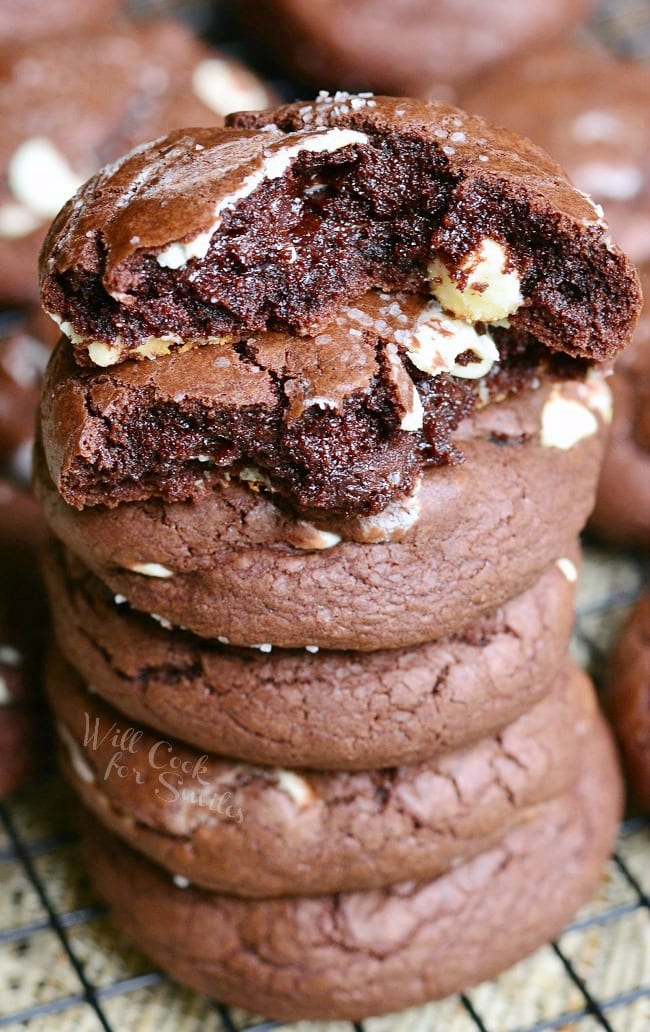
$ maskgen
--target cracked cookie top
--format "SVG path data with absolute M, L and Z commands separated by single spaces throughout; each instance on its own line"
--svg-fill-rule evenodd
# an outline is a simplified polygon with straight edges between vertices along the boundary
M 345 94 L 322 95 L 313 103 L 288 105 L 271 112 L 239 114 L 227 128 L 180 130 L 134 151 L 90 180 L 56 217 L 40 257 L 42 302 L 72 341 L 77 362 L 107 367 L 132 356 L 151 357 L 200 344 L 238 341 L 268 328 L 315 336 L 340 309 L 373 288 L 416 292 L 435 298 L 447 312 L 469 326 L 505 320 L 546 347 L 596 359 L 611 357 L 627 340 L 638 314 L 640 291 L 634 269 L 611 241 L 600 211 L 566 179 L 560 168 L 528 141 L 442 103 Z

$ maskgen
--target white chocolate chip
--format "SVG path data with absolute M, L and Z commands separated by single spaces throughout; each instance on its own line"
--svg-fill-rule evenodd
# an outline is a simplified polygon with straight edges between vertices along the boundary
M 280 788 L 283 791 L 289 796 L 299 809 L 303 809 L 317 800 L 314 791 L 305 779 L 288 770 L 277 768 L 273 772 Z
M 190 880 L 185 876 L 177 874 L 173 876 L 173 882 L 175 886 L 181 889 L 187 889 L 190 885 Z
M 424 421 L 424 411 L 418 391 L 413 383 L 411 407 L 405 413 L 400 424 L 401 429 L 408 432 L 416 432 L 422 429 Z
M 201 62 L 195 67 L 192 77 L 192 88 L 199 100 L 218 114 L 224 116 L 234 111 L 245 110 L 259 110 L 268 105 L 268 95 L 263 85 L 243 69 L 234 68 L 229 62 L 216 58 L 210 58 Z
M 175 348 L 185 351 L 195 347 L 227 343 L 230 338 L 223 336 L 209 336 L 200 340 L 184 341 L 179 334 L 167 334 L 160 337 L 148 337 L 142 343 L 128 351 L 128 355 L 136 355 L 149 359 L 166 356 Z M 96 365 L 103 368 L 113 365 L 119 362 L 124 353 L 123 341 L 118 336 L 110 343 L 94 340 L 87 340 L 73 330 L 71 324 L 60 320 L 49 312 L 54 320 L 59 323 L 62 331 L 74 343 L 86 343 L 90 359 Z
M 320 529 L 307 521 L 301 520 L 297 520 L 295 525 L 298 532 L 298 538 L 291 542 L 295 547 L 304 549 L 321 551 L 334 547 L 340 543 L 342 539 L 340 535 L 332 532 Z
M 590 370 L 583 382 L 576 385 L 578 396 L 590 410 L 598 414 L 605 424 L 611 423 L 613 416 L 613 398 L 612 393 L 603 373 L 597 370 Z
M 212 236 L 221 221 L 220 218 L 215 225 L 186 243 L 176 242 L 169 245 L 157 255 L 157 263 L 164 268 L 177 269 L 182 267 L 190 260 L 204 258 L 207 253 Z
M 415 332 L 407 351 L 408 357 L 418 369 L 433 376 L 446 372 L 463 379 L 479 379 L 486 375 L 499 359 L 499 352 L 492 338 L 487 334 L 478 334 L 473 326 L 461 320 L 447 316 L 437 302 L 431 302 L 418 318 Z M 463 365 L 458 363 L 457 358 L 468 350 L 476 356 L 476 361 Z
M 315 645 L 306 645 L 305 648 L 306 651 L 312 654 L 315 654 L 319 652 L 320 648 L 319 646 Z
M 609 162 L 594 162 L 585 163 L 572 171 L 572 176 L 575 180 L 587 194 L 593 194 L 606 200 L 619 201 L 629 200 L 637 196 L 644 187 L 645 177 L 641 169 L 635 165 L 623 164 L 616 165 Z
M 386 350 L 386 357 L 391 367 L 393 383 L 396 390 L 397 398 L 404 411 L 400 424 L 401 429 L 408 432 L 416 432 L 422 429 L 424 421 L 424 410 L 416 386 L 405 370 L 395 343 L 390 343 Z M 358 310 L 359 315 L 363 316 L 365 321 L 365 314 Z M 401 311 L 397 304 L 397 312 Z
M 40 226 L 42 222 L 41 218 L 22 205 L 15 203 L 7 203 L 0 206 L 0 237 L 7 239 L 18 239 L 28 235 Z
M 22 666 L 22 655 L 14 646 L 8 645 L 0 645 L 0 664 L 16 668 Z
M 252 486 L 261 485 L 271 490 L 273 486 L 270 479 L 262 470 L 255 466 L 243 466 L 239 472 L 239 479 Z
M 611 112 L 594 109 L 581 112 L 579 116 L 575 118 L 572 124 L 573 137 L 583 143 L 606 141 L 611 138 L 618 128 L 618 120 Z
M 45 311 L 45 314 L 55 322 L 59 327 L 61 331 L 73 344 L 84 342 L 84 337 L 76 332 L 70 322 L 65 320 L 57 314 L 49 311 Z
M 88 342 L 87 346 L 89 357 L 94 364 L 103 368 L 113 365 L 119 361 L 123 353 L 123 343 L 119 337 L 109 343 L 95 340 Z M 180 339 L 176 334 L 162 337 L 150 337 L 129 352 L 147 359 L 152 359 L 168 355 L 174 345 L 181 343 Z M 83 339 L 76 334 L 77 339 L 75 343 L 81 343 Z
M 476 250 L 467 254 L 452 279 L 448 270 L 440 259 L 436 258 L 431 262 L 428 269 L 431 292 L 445 309 L 468 322 L 495 322 L 516 312 L 523 302 L 520 286 L 520 279 L 516 271 L 508 270 L 506 249 L 495 240 L 486 237 Z
M 173 577 L 174 573 L 164 565 L 154 562 L 148 562 L 144 563 L 136 563 L 126 568 L 132 572 L 140 574 L 144 576 L 164 579 Z
M 325 396 L 316 396 L 312 398 L 305 398 L 303 403 L 305 410 L 311 407 L 315 407 L 324 411 L 328 409 L 335 410 L 338 408 L 338 402 Z
M 171 335 L 168 337 L 162 337 L 158 338 L 150 337 L 145 341 L 134 349 L 133 353 L 145 358 L 152 359 L 165 356 L 169 354 L 173 346 L 178 343 L 178 339 Z
M 267 654 L 272 652 L 273 647 L 271 643 L 263 643 L 261 644 L 252 645 L 251 647 L 256 649 L 263 653 Z
M 9 469 L 14 479 L 24 484 L 28 485 L 31 481 L 33 461 L 33 441 L 31 438 L 22 442 L 14 451 L 10 457 L 9 462 Z
M 598 432 L 598 422 L 592 411 L 585 405 L 578 401 L 563 395 L 560 389 L 556 384 L 542 410 L 541 442 L 544 447 L 553 447 L 564 450 L 571 449 L 580 441 Z
M 556 560 L 556 565 L 569 583 L 575 583 L 578 578 L 578 573 L 575 564 L 568 558 L 563 557 Z
M 341 539 L 339 534 L 332 534 L 332 530 L 317 530 L 318 544 L 313 544 L 311 548 L 317 548 L 323 550 L 330 548 L 334 548 L 334 546 L 339 544 Z
M 50 351 L 41 342 L 28 335 L 23 335 L 20 340 L 19 346 L 11 349 L 0 357 L 0 365 L 16 384 L 25 389 L 32 388 L 39 385 L 48 362 Z
M 73 171 L 64 157 L 46 137 L 39 136 L 28 139 L 21 144 L 12 155 L 8 164 L 8 180 L 11 191 L 17 201 L 42 222 L 53 218 L 82 184 L 84 180 Z
M 357 522 L 359 527 L 362 531 L 364 540 L 371 543 L 375 543 L 393 540 L 401 540 L 407 531 L 416 524 L 420 516 L 421 506 L 419 495 L 422 480 L 420 479 L 410 495 L 392 501 L 379 513 L 364 517 L 358 517 Z
M 103 368 L 110 366 L 119 361 L 121 354 L 121 347 L 117 344 L 109 344 L 99 341 L 90 341 L 87 347 L 89 358 L 96 365 Z M 80 343 L 80 340 L 75 341 L 71 335 L 67 334 L 74 343 Z
M 149 616 L 166 630 L 173 630 L 173 624 L 166 618 L 158 614 L 154 613 L 150 613 Z
M 66 746 L 69 756 L 71 764 L 76 775 L 85 783 L 90 784 L 95 781 L 95 775 L 83 756 L 78 744 L 65 725 L 59 722 L 57 725 L 57 731 L 60 738 Z
M 4 707 L 10 705 L 13 701 L 13 697 L 9 691 L 6 680 L 0 676 L 0 707 Z
M 212 237 L 220 226 L 223 212 L 233 207 L 240 201 L 250 196 L 264 181 L 279 178 L 289 169 L 294 159 L 303 152 L 316 153 L 329 153 L 354 144 L 366 144 L 369 138 L 364 134 L 353 130 L 332 128 L 317 132 L 309 130 L 304 131 L 304 138 L 294 144 L 287 144 L 268 154 L 259 168 L 245 177 L 241 186 L 219 200 L 214 210 L 214 221 L 208 229 L 189 241 L 172 242 L 157 255 L 157 263 L 163 267 L 177 269 L 184 265 L 188 260 L 204 258 L 207 253 Z

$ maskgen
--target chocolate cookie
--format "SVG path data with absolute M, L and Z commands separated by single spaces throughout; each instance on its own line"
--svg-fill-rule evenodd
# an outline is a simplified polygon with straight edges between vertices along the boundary
M 179 22 L 153 21 L 148 24 L 99 29 L 85 34 L 9 43 L 0 47 L 0 117 L 4 128 L 0 148 L 0 262 L 3 272 L 0 284 L 0 299 L 6 303 L 37 298 L 37 257 L 48 223 L 83 181 L 102 165 L 134 146 L 181 125 L 208 125 L 221 122 L 224 112 L 243 106 L 265 106 L 270 99 L 259 80 L 232 60 L 220 57 L 197 41 Z M 73 4 L 74 8 L 96 9 L 95 2 Z
M 108 366 L 130 356 L 150 357 L 205 342 L 240 341 L 265 328 L 315 334 L 333 320 L 340 308 L 374 287 L 432 294 L 466 328 L 508 320 L 505 335 L 524 331 L 547 348 L 594 359 L 610 358 L 627 341 L 637 317 L 640 295 L 634 268 L 612 243 L 599 210 L 567 181 L 558 165 L 527 141 L 445 104 L 402 99 L 323 94 L 314 102 L 232 117 L 230 128 L 179 131 L 134 152 L 88 181 L 55 219 L 41 254 L 41 301 L 73 341 L 77 362 Z
M 48 632 L 48 614 L 44 590 L 38 572 L 37 554 L 47 534 L 41 510 L 32 494 L 0 477 L 0 569 L 2 573 L 0 580 L 0 618 L 11 645 L 20 649 L 30 669 L 36 670 L 31 661 L 36 661 Z
M 38 328 L 41 322 L 28 315 L 8 318 L 0 333 L 0 467 L 18 482 L 28 484 L 31 478 L 32 453 L 37 411 L 42 380 L 51 349 L 46 340 L 41 339 Z
M 313 523 L 280 508 L 275 497 L 230 478 L 206 491 L 200 504 L 151 501 L 76 510 L 62 501 L 37 454 L 37 486 L 51 530 L 111 589 L 144 613 L 154 613 L 201 636 L 239 645 L 371 650 L 415 645 L 453 634 L 532 585 L 543 569 L 565 552 L 582 527 L 590 509 L 601 455 L 609 394 L 597 373 L 584 382 L 545 383 L 506 402 L 485 405 L 462 424 L 454 439 L 467 457 L 461 465 L 426 469 L 416 492 L 372 517 Z
M 407 882 L 390 889 L 339 895 L 248 901 L 175 886 L 170 877 L 94 823 L 87 825 L 84 836 L 90 874 L 116 925 L 158 965 L 180 981 L 227 1003 L 275 1018 L 362 1019 L 372 1014 L 395 1011 L 450 994 L 497 974 L 557 934 L 578 908 L 594 891 L 615 838 L 621 807 L 621 791 L 615 755 L 607 729 L 600 720 L 592 730 L 579 781 L 568 793 L 540 806 L 525 824 L 510 829 L 497 845 L 438 879 L 422 884 Z
M 15 643 L 13 634 L 7 632 L 3 613 L 0 617 L 0 800 L 8 795 L 25 781 L 36 765 L 37 744 L 41 731 L 39 723 L 45 720 L 43 709 L 36 710 L 33 697 L 33 685 L 29 676 L 29 665 L 23 652 Z
M 47 0 L 47 5 L 41 0 L 4 0 L 0 5 L 0 43 L 13 45 L 20 41 L 75 33 L 93 27 L 99 27 L 110 20 L 124 5 L 122 0 Z
M 92 689 L 130 718 L 207 751 L 255 763 L 296 767 L 353 770 L 417 762 L 492 734 L 521 715 L 546 693 L 564 658 L 572 625 L 577 556 L 575 547 L 550 566 L 531 589 L 478 621 L 457 637 L 409 649 L 362 653 L 275 649 L 270 652 L 234 648 L 160 626 L 159 622 L 136 612 L 114 596 L 72 556 L 54 543 L 48 550 L 44 567 L 57 643 L 66 657 Z
M 616 364 L 615 375 L 610 379 L 614 401 L 614 415 L 598 486 L 595 509 L 590 518 L 589 527 L 605 539 L 650 549 L 650 308 L 645 306 L 631 345 L 620 356 Z M 650 265 L 641 272 L 646 295 L 650 297 Z
M 607 699 L 608 707 L 621 748 L 626 769 L 632 787 L 638 799 L 646 810 L 650 810 L 650 594 L 646 594 L 638 601 L 621 633 L 610 662 Z
M 405 881 L 432 879 L 494 844 L 512 824 L 530 820 L 530 808 L 567 790 L 575 780 L 581 739 L 593 728 L 596 700 L 588 677 L 566 664 L 549 695 L 510 726 L 468 748 L 411 766 L 353 773 L 320 773 L 245 765 L 204 754 L 124 720 L 118 712 L 84 690 L 82 682 L 59 656 L 52 656 L 48 672 L 48 695 L 55 717 L 63 769 L 71 785 L 94 815 L 129 844 L 181 878 L 209 890 L 253 898 L 365 890 Z
M 547 3 L 514 4 L 505 0 L 484 0 L 479 4 L 455 0 L 429 0 L 424 4 L 415 0 L 265 0 L 242 0 L 236 5 L 244 31 L 273 51 L 281 67 L 319 86 L 377 89 L 390 93 L 419 95 L 432 81 L 447 83 L 462 79 L 534 41 L 558 36 L 581 18 L 590 5 L 588 0 L 551 0 Z
M 40 512 L 33 498 L 7 481 L 0 479 L 0 648 L 0 799 L 17 788 L 35 768 L 41 764 L 46 754 L 49 721 L 40 696 L 40 676 L 42 648 L 47 632 L 47 612 L 41 586 L 36 572 L 35 551 L 42 540 L 44 529 Z
M 468 109 L 528 136 L 560 162 L 576 185 L 604 207 L 606 216 L 619 246 L 637 262 L 650 260 L 650 71 L 643 62 L 621 60 L 594 46 L 567 44 L 561 47 L 544 47 L 510 61 L 479 78 L 461 92 L 461 103 Z

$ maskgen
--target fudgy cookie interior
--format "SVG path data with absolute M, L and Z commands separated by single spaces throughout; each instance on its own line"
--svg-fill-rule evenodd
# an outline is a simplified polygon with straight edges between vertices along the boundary
M 424 466 L 454 464 L 463 460 L 462 446 L 454 442 L 454 432 L 475 407 L 519 393 L 547 377 L 582 376 L 590 363 L 543 349 L 527 336 L 496 329 L 489 340 L 498 357 L 481 378 L 468 378 L 477 356 L 468 349 L 451 372 L 428 373 L 414 365 L 421 355 L 395 343 L 405 311 L 426 307 L 426 298 L 371 293 L 314 338 L 293 339 L 277 332 L 258 335 L 237 344 L 179 352 L 148 362 L 126 362 L 105 370 L 78 367 L 71 358 L 68 340 L 61 341 L 46 378 L 42 415 L 51 470 L 66 501 L 78 507 L 156 497 L 169 501 L 196 499 L 223 473 L 243 479 L 254 489 L 270 490 L 305 512 L 317 511 L 342 517 L 378 513 L 392 502 L 411 494 Z M 66 454 L 56 459 L 57 438 Z
M 242 115 L 230 128 L 180 131 L 134 153 L 90 182 L 56 219 L 42 255 L 42 300 L 73 338 L 78 361 L 109 365 L 133 352 L 150 357 L 166 347 L 241 337 L 268 328 L 311 334 L 330 321 L 339 306 L 373 288 L 433 293 L 445 307 L 471 322 L 508 319 L 550 348 L 601 359 L 614 353 L 636 313 L 638 286 L 626 259 L 608 242 L 598 211 L 564 179 L 560 169 L 529 143 L 449 107 L 383 98 L 370 100 L 361 97 L 339 107 L 291 106 L 274 113 Z M 475 277 L 473 296 L 466 292 Z

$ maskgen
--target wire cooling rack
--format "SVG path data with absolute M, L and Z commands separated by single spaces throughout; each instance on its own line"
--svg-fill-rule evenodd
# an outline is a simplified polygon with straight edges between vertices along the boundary
M 54 773 L 0 808 L 0 1027 L 25 1028 L 33 1032 L 145 1032 L 234 1032 L 267 1032 L 271 1029 L 326 1032 L 471 1032 L 541 1032 L 546 1029 L 609 1030 L 616 1032 L 646 1032 L 650 1027 L 650 818 L 632 817 L 624 822 L 616 850 L 598 894 L 559 938 L 494 981 L 482 985 L 461 996 L 398 1015 L 368 1020 L 362 1024 L 338 1023 L 320 1024 L 267 1022 L 224 1007 L 170 983 L 112 931 L 104 911 L 94 902 L 78 852 L 72 798 Z M 648 563 L 632 555 L 611 552 L 588 547 L 581 582 L 577 624 L 572 647 L 577 658 L 601 680 L 604 658 L 631 604 L 648 582 Z
M 358 1023 L 284 1023 L 263 1020 L 223 1006 L 173 984 L 115 934 L 93 897 L 78 852 L 73 801 L 57 775 L 51 774 L 0 807 L 0 1027 L 42 1032 L 264 1032 L 274 1029 L 298 1032 L 537 1032 L 548 1030 L 647 1032 L 650 1027 L 650 818 L 632 816 L 622 824 L 618 845 L 596 898 L 586 906 L 559 938 L 496 979 L 457 997 L 408 1012 Z M 600 683 L 606 655 L 626 613 L 648 580 L 648 565 L 633 555 L 609 552 L 588 547 L 582 578 L 573 652 Z M 591 32 L 622 53 L 642 57 L 650 55 L 650 0 L 605 0 L 597 5 Z M 197 28 L 205 31 L 216 25 L 232 51 L 248 55 L 247 47 L 234 37 L 229 41 L 230 19 L 214 16 L 215 7 L 197 0 L 132 0 L 132 6 L 144 13 L 153 5 L 171 11 L 180 9 Z M 293 91 L 280 81 L 277 92 L 291 97 Z

